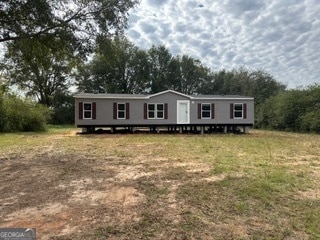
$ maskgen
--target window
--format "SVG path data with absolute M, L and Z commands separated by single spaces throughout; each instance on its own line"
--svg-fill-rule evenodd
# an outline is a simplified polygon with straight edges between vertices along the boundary
M 92 103 L 83 103 L 83 119 L 92 119 Z
M 243 118 L 243 104 L 239 104 L 238 103 L 234 104 L 234 118 Z
M 164 119 L 164 104 L 148 104 L 147 111 L 148 120 L 149 119 Z
M 202 104 L 201 107 L 201 118 L 206 119 L 210 119 L 211 117 L 211 104 Z
M 164 117 L 164 108 L 163 104 L 157 104 L 157 119 L 163 119 Z
M 130 110 L 129 107 L 130 107 L 129 103 L 120 103 L 114 102 L 113 105 L 113 119 L 129 119 Z
M 215 104 L 213 103 L 198 103 L 198 119 L 214 119 L 215 117 Z
M 126 104 L 124 103 L 118 103 L 117 106 L 117 119 L 126 119 Z
M 96 119 L 96 102 L 79 102 L 79 119 Z

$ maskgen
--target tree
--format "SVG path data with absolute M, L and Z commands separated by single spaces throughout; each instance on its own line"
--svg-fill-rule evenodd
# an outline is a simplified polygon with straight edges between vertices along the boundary
M 305 102 L 306 100 L 305 110 L 304 114 L 300 116 L 300 124 L 301 122 L 300 131 L 314 132 L 319 133 L 320 133 L 320 85 L 318 84 L 308 86 L 305 90 L 304 88 L 303 93 L 304 97 L 303 98 Z
M 264 71 L 260 70 L 256 71 L 254 71 L 250 73 L 250 78 L 253 83 L 252 96 L 254 96 L 255 100 L 255 102 L 257 106 L 261 104 L 267 99 L 285 91 L 286 87 L 285 85 L 277 81 L 268 73 Z
M 147 58 L 146 52 L 139 49 L 122 36 L 109 39 L 102 36 L 97 39 L 97 49 L 92 61 L 81 69 L 78 79 L 78 87 L 80 91 L 97 92 L 128 93 L 141 93 L 145 91 L 147 87 L 147 82 L 149 74 Z
M 258 105 L 268 98 L 277 94 L 285 90 L 285 85 L 282 84 L 276 81 L 271 75 L 264 71 L 260 70 L 249 70 L 242 66 L 241 68 L 230 71 L 222 70 L 218 72 L 212 73 L 212 78 L 206 83 L 202 93 L 209 94 L 221 94 L 228 95 L 226 94 L 237 95 L 245 95 L 254 97 L 256 105 Z
M 7 87 L 0 82 L 0 132 L 30 131 L 41 131 L 45 130 L 45 126 L 50 115 L 50 110 L 44 106 L 28 99 L 24 99 L 17 96 L 11 93 Z
M 66 45 L 57 38 L 56 37 L 43 37 L 50 41 L 50 47 L 46 44 L 44 44 L 44 40 L 37 38 L 24 39 L 8 43 L 8 50 L 5 55 L 6 62 L 4 66 L 7 71 L 7 75 L 12 85 L 16 85 L 20 88 L 27 91 L 27 95 L 36 97 L 40 103 L 50 107 L 52 106 L 54 97 L 57 92 L 66 91 L 69 86 L 68 80 L 72 69 L 76 66 L 77 58 L 72 55 L 71 45 Z
M 174 90 L 181 92 L 185 94 L 194 94 L 199 93 L 200 89 L 204 82 L 207 82 L 210 77 L 210 70 L 202 65 L 200 61 L 192 58 L 186 55 L 178 56 L 173 58 L 169 66 L 169 74 L 168 76 L 170 84 Z
M 0 131 L 2 130 L 2 126 L 4 126 L 5 121 L 4 117 L 5 113 L 4 104 L 4 96 L 7 91 L 7 88 L 5 84 L 3 83 L 2 82 L 1 77 L 0 79 Z
M 320 87 L 316 85 L 314 86 L 310 86 L 304 89 L 295 89 L 282 92 L 277 95 L 270 98 L 261 105 L 256 117 L 256 123 L 258 127 L 280 130 L 302 132 L 320 132 Z
M 232 85 L 231 81 L 234 77 L 234 73 L 230 71 L 222 70 L 218 72 L 212 72 L 210 77 L 202 86 L 200 92 L 202 94 L 217 94 L 215 95 L 223 94 L 223 95 L 227 94 L 231 94 L 232 91 L 230 86 Z
M 49 109 L 29 99 L 21 99 L 14 95 L 10 95 L 5 99 L 6 119 L 5 124 L 3 130 L 7 132 L 22 131 L 44 131 L 46 126 L 47 121 L 50 115 Z M 25 110 L 28 109 L 28 111 Z
M 36 96 L 41 103 L 51 106 L 54 95 L 57 90 L 62 91 L 67 90 L 69 77 L 74 66 L 75 60 L 74 56 L 85 56 L 86 51 L 91 50 L 92 41 L 97 35 L 102 34 L 109 36 L 121 32 L 126 25 L 128 17 L 128 10 L 138 3 L 138 0 L 122 0 L 124 1 L 112 0 L 105 1 L 97 0 L 72 0 L 68 1 L 62 0 L 14 0 L 12 1 L 0 0 L 0 42 L 4 43 L 7 48 L 6 58 L 8 60 L 5 65 L 11 78 L 11 83 L 16 84 L 21 88 L 27 90 L 29 95 Z
M 0 0 L 0 43 L 3 42 L 42 37 L 50 35 L 55 36 L 61 39 L 65 39 L 65 32 L 73 33 L 80 42 L 86 41 L 98 33 L 109 33 L 113 31 L 119 31 L 126 26 L 128 16 L 127 14 L 128 10 L 138 3 L 138 0 L 110 0 L 106 1 L 96 0 L 30 0 L 26 1 L 20 0 Z
M 52 111 L 51 117 L 49 123 L 57 125 L 62 124 L 74 124 L 74 113 L 75 109 L 74 104 L 74 99 L 71 93 L 70 92 L 62 91 L 58 91 L 54 96 L 53 98 Z
M 169 80 L 170 78 L 170 73 L 172 74 L 173 72 L 169 70 L 172 69 L 173 65 L 172 66 L 173 57 L 166 48 L 165 46 L 161 46 L 157 47 L 156 46 L 152 46 L 150 50 L 149 48 L 148 55 L 148 59 L 150 68 L 149 77 L 150 92 L 152 93 L 156 93 L 164 90 L 171 89 L 172 86 Z

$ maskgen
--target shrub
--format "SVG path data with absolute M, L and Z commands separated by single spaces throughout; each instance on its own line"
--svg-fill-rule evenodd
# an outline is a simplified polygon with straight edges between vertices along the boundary
M 310 132 L 320 133 L 320 110 L 316 110 L 314 111 L 308 112 L 301 117 L 301 121 L 302 125 L 301 127 L 303 131 L 307 132 L 311 131 Z
M 50 115 L 50 110 L 47 108 L 39 104 L 27 99 L 21 99 L 16 96 L 12 95 L 2 95 L 0 111 L 2 117 L 0 123 L 0 131 L 5 132 L 30 131 L 43 131 L 47 128 L 45 127 Z
M 64 92 L 59 92 L 61 93 L 56 93 L 53 99 L 53 106 L 51 118 L 49 123 L 52 124 L 56 125 L 65 124 L 74 124 L 74 100 L 72 95 L 68 93 Z
M 258 127 L 279 130 L 302 132 L 315 132 L 320 133 L 320 85 L 314 85 L 304 89 L 290 90 L 279 94 L 268 99 L 261 105 L 256 115 L 256 124 Z

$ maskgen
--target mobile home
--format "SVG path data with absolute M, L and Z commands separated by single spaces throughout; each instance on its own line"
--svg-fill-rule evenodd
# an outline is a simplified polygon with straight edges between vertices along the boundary
M 150 130 L 159 131 L 159 129 L 166 129 L 169 131 L 193 131 L 193 132 L 238 131 L 248 132 L 248 129 L 254 125 L 254 100 L 252 97 L 228 95 L 187 95 L 171 90 L 148 95 L 138 94 L 80 93 L 75 95 L 75 123 L 78 128 L 82 128 L 84 132 L 92 132 L 97 128 L 110 128 L 114 133 L 117 129 L 124 128 L 133 131 L 140 128 L 149 128 Z

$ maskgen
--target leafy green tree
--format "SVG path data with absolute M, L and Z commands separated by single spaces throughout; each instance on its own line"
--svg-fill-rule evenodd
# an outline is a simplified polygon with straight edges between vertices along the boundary
M 31 131 L 43 131 L 46 129 L 46 125 L 47 121 L 50 117 L 50 110 L 44 106 L 28 99 L 23 99 L 16 96 L 12 94 L 6 94 L 2 99 L 2 103 L 3 107 L 1 117 L 3 119 L 0 123 L 0 131 L 3 132 Z
M 261 107 L 258 112 L 256 122 L 259 127 L 280 130 L 302 132 L 320 132 L 320 86 L 309 86 L 308 88 L 302 89 L 295 89 L 283 92 L 270 98 L 260 105 Z
M 16 85 L 23 90 L 25 90 L 29 96 L 36 97 L 39 103 L 43 104 L 49 107 L 53 106 L 53 98 L 57 92 L 66 91 L 70 85 L 70 74 L 72 70 L 76 66 L 79 59 L 73 56 L 71 47 L 70 45 L 66 45 L 57 38 L 49 38 L 50 42 L 50 47 L 38 38 L 33 38 L 29 39 L 25 39 L 8 43 L 8 50 L 5 55 L 6 60 L 5 65 L 7 76 L 10 81 L 11 85 Z
M 304 90 L 304 98 L 307 102 L 305 110 L 305 113 L 300 117 L 301 125 L 301 130 L 303 131 L 320 133 L 320 86 L 319 84 L 316 84 L 308 86 L 308 88 Z
M 65 91 L 68 87 L 70 79 L 70 74 L 76 62 L 74 56 L 84 56 L 87 51 L 91 49 L 93 41 L 98 34 L 111 35 L 121 32 L 126 26 L 128 18 L 128 10 L 138 3 L 138 0 L 125 0 L 121 1 L 115 0 L 102 1 L 98 0 L 72 0 L 68 1 L 60 0 L 30 0 L 26 1 L 16 0 L 12 1 L 0 1 L 0 43 L 4 43 L 7 49 L 6 58 L 8 61 L 4 64 L 7 68 L 9 76 L 11 80 L 11 84 L 15 84 L 27 91 L 29 95 L 35 96 L 39 102 L 48 106 L 52 106 L 54 96 L 57 91 Z
M 250 78 L 253 83 L 253 86 L 251 91 L 253 95 L 249 94 L 248 95 L 254 96 L 256 105 L 258 106 L 262 103 L 267 99 L 285 91 L 286 87 L 285 85 L 277 81 L 268 73 L 264 71 L 260 70 L 256 71 L 254 71 L 250 73 Z
M 170 88 L 185 94 L 194 94 L 198 93 L 202 86 L 204 82 L 206 82 L 209 77 L 210 79 L 210 70 L 202 65 L 200 61 L 192 58 L 186 55 L 181 56 L 177 56 L 172 59 L 168 68 L 169 72 L 168 73 L 168 79 Z
M 0 82 L 0 131 L 2 131 L 2 126 L 3 128 L 5 120 L 4 117 L 4 99 L 5 89 L 6 89 L 5 85 Z
M 149 49 L 148 53 L 149 69 L 150 67 L 149 78 L 150 92 L 155 93 L 169 89 L 172 87 L 172 79 L 171 82 L 169 80 L 173 73 L 171 70 L 173 69 L 177 70 L 177 69 L 173 64 L 173 57 L 165 46 L 161 46 L 157 47 L 153 46 Z
M 58 38 L 67 40 L 65 33 L 72 33 L 74 37 L 78 39 L 78 43 L 82 43 L 87 42 L 99 33 L 109 33 L 122 30 L 126 26 L 128 17 L 128 10 L 138 3 L 138 0 L 110 0 L 106 1 L 96 0 L 30 0 L 26 1 L 18 0 L 7 1 L 3 0 L 0 3 L 0 42 L 14 41 L 24 39 L 36 38 L 50 35 Z
M 47 121 L 49 120 L 51 111 L 48 108 L 29 99 L 25 99 L 18 97 L 11 92 L 7 80 L 0 78 L 0 132 L 5 132 L 28 131 L 45 131 Z
M 95 92 L 129 93 L 143 93 L 147 87 L 148 74 L 149 72 L 146 52 L 139 49 L 131 43 L 124 37 L 117 37 L 113 39 L 109 39 L 104 37 L 99 37 L 97 40 L 98 46 L 92 61 L 80 69 L 78 77 L 78 88 L 80 91 Z
M 53 102 L 52 111 L 50 120 L 49 121 L 50 124 L 58 125 L 65 124 L 74 124 L 74 99 L 71 93 L 67 92 L 58 92 L 54 95 Z
M 234 77 L 234 76 L 233 72 L 224 70 L 222 70 L 218 72 L 213 72 L 210 74 L 211 76 L 202 86 L 200 90 L 201 95 L 202 94 L 212 94 L 217 95 L 222 94 L 224 95 L 229 94 L 233 94 L 233 92 L 231 89 L 231 85 L 232 85 L 231 81 Z
M 320 108 L 318 108 L 313 111 L 310 111 L 304 114 L 301 118 L 301 131 L 306 132 L 311 132 L 320 133 Z
M 101 37 L 97 39 L 98 47 L 92 61 L 88 64 L 84 65 L 79 69 L 78 80 L 78 87 L 79 91 L 96 92 L 129 93 L 154 93 L 170 89 L 178 91 L 187 94 L 195 94 L 199 92 L 200 86 L 210 78 L 210 70 L 202 65 L 200 61 L 185 55 L 181 57 L 173 57 L 164 46 L 155 47 L 153 45 L 147 52 L 139 49 L 123 37 L 118 37 L 111 39 Z
M 212 77 L 207 80 L 209 80 L 204 86 L 201 93 L 206 94 L 245 95 L 254 97 L 257 105 L 258 105 L 270 97 L 275 95 L 285 90 L 285 86 L 274 79 L 271 75 L 264 71 L 260 70 L 249 70 L 243 67 L 229 71 L 223 70 L 216 72 L 212 73 Z

